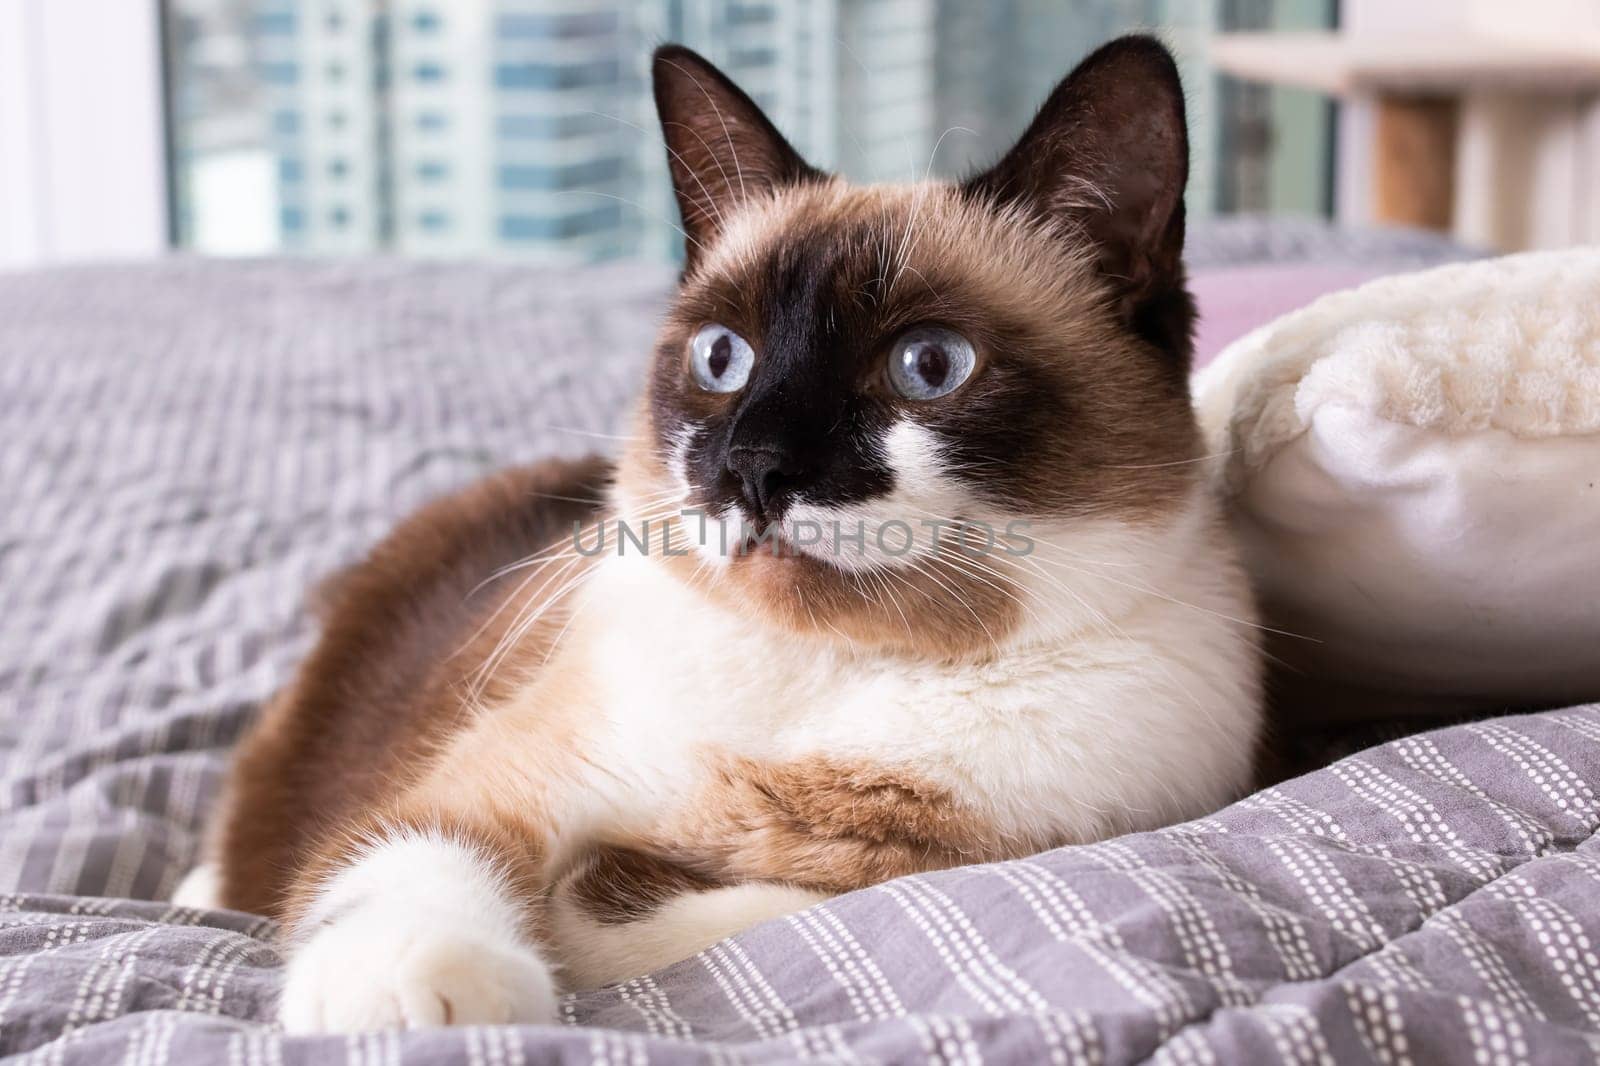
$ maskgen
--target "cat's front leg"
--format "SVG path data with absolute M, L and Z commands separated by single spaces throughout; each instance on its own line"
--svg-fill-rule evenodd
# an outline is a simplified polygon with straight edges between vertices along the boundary
M 736 879 L 781 881 L 836 892 L 848 891 L 908 874 L 1001 857 L 1013 850 L 947 790 L 909 771 L 818 756 L 776 763 L 742 759 L 719 763 L 712 776 L 715 783 L 695 809 L 694 822 L 681 824 L 673 833 L 687 852 L 707 857 L 716 875 Z
M 507 854 L 471 832 L 419 827 L 375 831 L 316 878 L 291 929 L 293 945 L 280 1008 L 281 1022 L 290 1033 L 339 1032 L 452 1024 L 544 1023 L 556 1020 L 556 991 L 550 968 L 529 936 L 528 893 L 521 891 Z

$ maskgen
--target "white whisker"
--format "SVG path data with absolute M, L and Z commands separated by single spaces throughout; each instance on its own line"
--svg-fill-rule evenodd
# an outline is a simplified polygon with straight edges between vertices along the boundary
M 717 117 L 721 126 L 738 174 L 741 202 L 746 198 L 746 194 L 742 171 L 729 128 L 723 115 L 715 100 L 700 80 L 680 65 L 668 60 L 668 64 L 687 76 L 701 92 Z M 702 145 L 704 145 L 727 183 L 727 174 L 707 144 L 701 139 Z
M 661 145 L 666 151 L 671 156 L 683 166 L 685 172 L 695 179 L 706 199 L 707 204 L 715 213 L 720 227 L 722 220 L 722 216 L 709 189 L 699 177 L 696 171 L 679 152 L 673 149 L 663 136 L 661 140 Z M 585 113 L 608 119 L 633 129 L 647 136 L 651 136 L 650 132 L 636 124 L 616 116 L 596 111 L 586 111 Z M 694 130 L 681 123 L 672 124 L 683 126 L 687 129 Z
M 1124 464 L 1109 466 L 1108 469 L 1134 470 L 1149 469 L 1155 469 L 1203 463 L 1220 458 L 1228 457 L 1238 453 L 1242 449 L 1235 448 L 1187 459 L 1145 464 Z

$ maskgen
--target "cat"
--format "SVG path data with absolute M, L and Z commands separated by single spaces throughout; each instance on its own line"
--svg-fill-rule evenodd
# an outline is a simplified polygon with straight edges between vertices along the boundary
M 1188 154 L 1182 89 L 1170 54 L 1150 37 L 1106 44 L 1061 81 L 1012 150 L 967 181 L 855 187 L 806 163 L 747 95 L 693 51 L 666 45 L 654 55 L 653 86 L 686 241 L 685 266 L 618 461 L 551 462 L 504 472 L 422 510 L 322 593 L 322 640 L 241 746 L 213 831 L 211 861 L 192 874 L 179 898 L 267 914 L 281 921 L 289 954 L 280 1017 L 290 1032 L 554 1020 L 559 992 L 629 979 L 691 954 L 750 925 L 901 874 L 1019 856 L 1202 815 L 1246 788 L 1260 724 L 1260 657 L 1251 595 L 1208 479 L 1187 387 L 1194 310 L 1182 263 Z

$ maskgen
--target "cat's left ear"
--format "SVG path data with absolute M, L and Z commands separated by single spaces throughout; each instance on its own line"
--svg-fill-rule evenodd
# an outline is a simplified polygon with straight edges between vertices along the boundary
M 1124 311 L 1144 333 L 1151 300 L 1182 299 L 1183 196 L 1188 174 L 1188 149 L 1183 92 L 1175 63 L 1166 48 L 1152 37 L 1130 36 L 1110 42 L 1089 56 L 1055 88 L 1019 141 L 995 166 L 965 182 L 964 189 L 996 204 L 1015 204 L 1041 217 L 1067 223 L 1065 229 L 1095 242 L 1101 271 L 1120 294 Z
M 665 45 L 655 51 L 652 74 L 654 95 L 668 154 L 668 162 L 687 240 L 686 256 L 689 269 L 714 240 L 723 225 L 743 201 L 784 185 L 823 177 L 798 154 L 750 97 L 703 57 L 680 45 Z

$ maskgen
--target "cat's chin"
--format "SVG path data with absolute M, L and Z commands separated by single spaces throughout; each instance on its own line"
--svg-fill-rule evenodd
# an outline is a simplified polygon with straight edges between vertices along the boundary
M 713 601 L 750 619 L 759 619 L 780 631 L 847 645 L 856 650 L 874 648 L 898 654 L 945 659 L 970 657 L 993 651 L 993 637 L 1002 637 L 1016 626 L 1015 597 L 998 592 L 994 584 L 970 582 L 957 573 L 919 580 L 913 571 L 899 570 L 863 560 L 855 567 L 797 548 L 791 543 L 766 541 L 756 551 L 730 551 L 709 566 L 705 557 L 677 556 L 661 560 L 682 584 Z
M 685 587 L 715 603 L 784 632 L 848 644 L 853 649 L 874 648 L 901 654 L 947 660 L 987 655 L 1022 622 L 1021 599 L 1014 584 L 991 569 L 944 564 L 922 553 L 876 556 L 867 548 L 851 551 L 852 544 L 798 535 L 810 532 L 809 526 L 765 525 L 758 528 L 734 506 L 703 503 L 694 508 L 706 517 L 702 523 L 687 522 L 672 551 L 650 553 L 651 559 Z M 651 482 L 640 480 L 642 499 L 652 491 Z M 625 464 L 621 480 L 628 485 L 630 473 Z
M 785 589 L 795 590 L 794 582 L 798 580 L 831 581 L 842 579 L 845 571 L 832 561 L 812 553 L 779 535 L 775 535 L 758 545 L 746 545 L 744 550 L 729 553 L 724 570 L 737 580 L 760 582 L 774 580 L 784 582 Z
M 722 569 L 745 580 L 779 582 L 778 591 L 791 596 L 804 596 L 807 592 L 836 602 L 840 596 L 859 596 L 864 582 L 871 582 L 874 576 L 896 568 L 891 564 L 874 560 L 863 554 L 842 553 L 823 544 L 802 542 L 787 535 L 775 526 L 760 541 L 748 540 L 738 549 L 728 551 Z
M 761 523 L 733 508 L 707 508 L 707 512 L 717 516 L 709 529 L 716 531 L 703 533 L 698 545 L 700 558 L 712 564 L 717 571 L 726 572 L 738 569 L 764 568 L 782 575 L 784 580 L 793 581 L 799 572 L 815 572 L 823 577 L 858 574 L 878 568 L 866 556 L 844 555 L 815 540 L 806 540 L 794 534 L 790 526 L 781 521 L 769 524 Z

